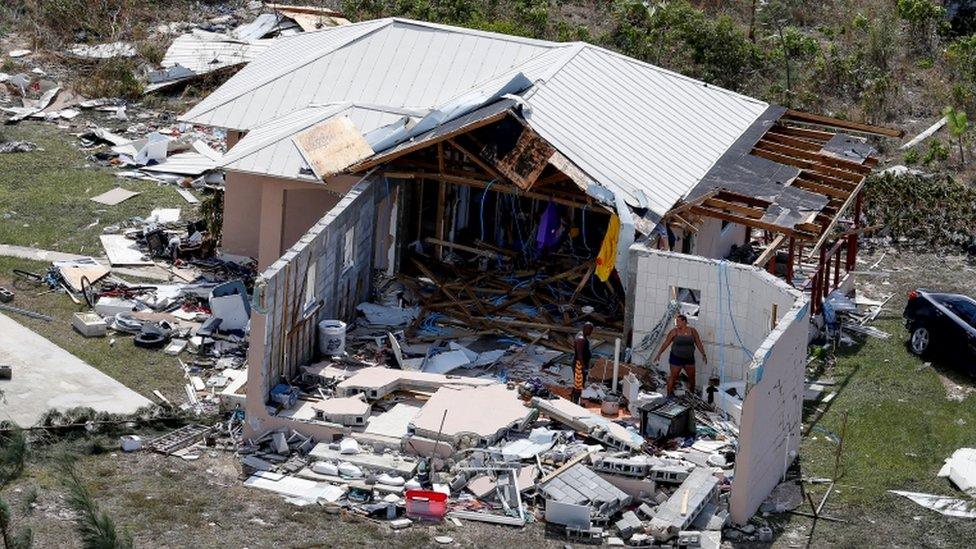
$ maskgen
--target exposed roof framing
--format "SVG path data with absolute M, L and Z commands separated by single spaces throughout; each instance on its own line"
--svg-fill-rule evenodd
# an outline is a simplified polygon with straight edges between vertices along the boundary
M 716 165 L 699 188 L 692 192 L 687 200 L 676 206 L 665 218 L 675 220 L 678 213 L 712 217 L 772 232 L 780 236 L 813 243 L 810 254 L 815 254 L 831 236 L 840 219 L 862 190 L 866 178 L 877 164 L 873 148 L 862 139 L 827 130 L 831 128 L 895 137 L 900 131 L 782 109 L 768 111 Z M 813 194 L 791 196 L 789 189 Z M 820 196 L 819 203 L 805 196 Z

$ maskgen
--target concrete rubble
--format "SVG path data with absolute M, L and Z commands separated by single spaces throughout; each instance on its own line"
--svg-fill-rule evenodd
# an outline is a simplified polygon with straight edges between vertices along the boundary
M 548 536 L 583 543 L 603 543 L 614 537 L 629 545 L 705 543 L 729 524 L 728 502 L 736 440 L 734 432 L 709 405 L 689 394 L 673 400 L 654 399 L 644 403 L 636 418 L 627 411 L 626 400 L 615 415 L 603 415 L 599 401 L 585 399 L 578 406 L 559 396 L 562 386 L 501 379 L 499 374 L 532 349 L 505 341 L 459 339 L 443 345 L 421 343 L 421 338 L 407 338 L 402 331 L 417 315 L 376 314 L 378 303 L 371 307 L 360 307 L 361 318 L 347 327 L 344 352 L 303 367 L 301 377 L 272 389 L 268 410 L 275 417 L 334 428 L 338 434 L 331 439 L 314 439 L 289 429 L 276 429 L 255 440 L 241 438 L 240 423 L 231 422 L 223 434 L 242 460 L 246 486 L 277 493 L 295 505 L 320 505 L 332 511 L 367 516 L 387 523 L 391 529 L 409 528 L 419 522 L 450 520 L 483 522 L 513 527 L 544 520 Z M 469 351 L 472 358 L 497 349 L 493 362 L 460 368 L 462 376 L 396 368 L 393 342 L 406 357 L 418 353 L 429 359 L 441 354 Z M 676 436 L 644 437 L 641 417 L 657 406 L 675 406 L 684 411 Z M 646 372 L 642 384 L 647 390 L 662 386 L 663 378 Z M 559 352 L 547 362 L 557 364 L 572 356 Z M 610 394 L 611 375 L 605 383 L 593 383 Z M 206 436 L 194 444 L 207 445 Z

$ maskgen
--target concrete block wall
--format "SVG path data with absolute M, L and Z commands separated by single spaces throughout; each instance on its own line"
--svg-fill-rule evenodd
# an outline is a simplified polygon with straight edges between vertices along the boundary
M 766 272 L 755 267 L 651 249 L 636 243 L 631 249 L 630 275 L 635 289 L 628 301 L 627 328 L 633 330 L 632 342 L 636 343 L 657 324 L 666 311 L 672 286 L 701 289 L 701 307 L 698 319 L 688 319 L 699 330 L 710 359 L 708 367 L 700 369 L 699 379 L 717 370 L 720 352 L 726 356 L 726 381 L 747 381 L 739 427 L 740 433 L 731 496 L 731 513 L 734 523 L 746 523 L 777 483 L 798 454 L 801 430 L 804 368 L 806 359 L 810 317 L 808 297 Z M 749 353 L 741 351 L 731 323 L 732 319 Z M 774 303 L 777 307 L 775 324 L 771 320 Z M 724 331 L 718 324 L 724 318 Z M 724 309 L 719 313 L 719 300 Z
M 744 525 L 758 509 L 761 503 L 782 479 L 786 471 L 798 454 L 801 436 L 804 380 L 809 324 L 809 299 L 803 295 L 790 309 L 758 349 L 750 366 L 749 379 L 742 408 L 739 441 L 731 495 L 730 510 L 733 522 Z
M 753 355 L 769 334 L 775 321 L 780 320 L 802 294 L 766 272 L 751 266 L 658 250 L 639 243 L 632 246 L 630 271 L 632 292 L 628 302 L 627 330 L 632 330 L 632 343 L 637 344 L 652 330 L 666 313 L 672 296 L 671 288 L 688 288 L 700 291 L 700 309 L 697 318 L 689 318 L 689 323 L 699 331 L 708 356 L 708 365 L 702 365 L 699 357 L 699 378 L 702 382 L 712 375 L 720 375 L 724 358 L 724 381 L 742 381 L 746 379 Z M 658 347 L 659 341 L 655 347 L 635 355 L 635 362 L 667 370 L 667 352 L 658 364 L 649 364 Z M 774 304 L 777 318 L 773 319 Z
M 252 313 L 249 354 L 248 411 L 261 416 L 269 388 L 281 379 L 294 377 L 298 367 L 314 357 L 318 322 L 324 319 L 352 320 L 357 304 L 368 298 L 371 284 L 374 230 L 376 206 L 397 183 L 381 180 L 365 179 L 356 185 L 292 247 L 260 274 L 256 289 L 260 295 Z M 355 249 L 353 266 L 346 268 L 343 264 L 346 230 L 355 227 Z M 309 265 L 315 265 L 315 306 L 307 307 L 305 287 Z

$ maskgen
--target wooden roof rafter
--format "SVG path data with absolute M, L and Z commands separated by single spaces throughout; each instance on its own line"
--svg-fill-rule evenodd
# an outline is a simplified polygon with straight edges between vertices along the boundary
M 905 132 L 903 130 L 845 120 L 788 109 L 783 115 L 781 120 L 826 127 L 865 134 L 894 138 L 899 138 L 903 137 Z

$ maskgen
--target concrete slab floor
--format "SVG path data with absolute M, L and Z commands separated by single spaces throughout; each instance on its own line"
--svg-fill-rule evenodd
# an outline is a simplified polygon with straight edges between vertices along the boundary
M 48 409 L 62 410 L 82 406 L 105 412 L 127 414 L 152 403 L 147 399 L 7 316 L 0 314 L 0 364 L 13 366 L 12 380 L 0 380 L 0 391 L 4 392 L 4 400 L 0 401 L 0 420 L 10 420 L 23 427 L 34 426 Z

